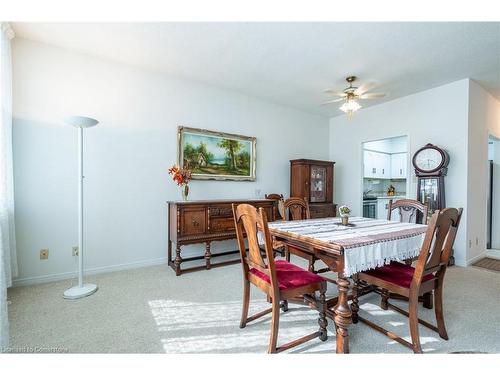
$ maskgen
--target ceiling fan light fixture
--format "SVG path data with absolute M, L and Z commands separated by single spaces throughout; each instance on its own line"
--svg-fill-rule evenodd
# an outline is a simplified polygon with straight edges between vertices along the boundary
M 322 105 L 330 104 L 343 101 L 342 105 L 339 109 L 345 113 L 350 120 L 355 112 L 362 108 L 358 101 L 358 100 L 373 99 L 385 97 L 386 93 L 374 93 L 370 91 L 377 85 L 373 81 L 371 82 L 365 83 L 358 87 L 352 84 L 358 79 L 354 76 L 348 76 L 346 80 L 349 86 L 340 91 L 334 88 L 323 90 L 327 93 L 337 98 L 322 103 Z
M 355 100 L 351 99 L 350 99 L 343 103 L 343 104 L 339 109 L 346 113 L 349 119 L 353 116 L 351 115 L 362 107 Z

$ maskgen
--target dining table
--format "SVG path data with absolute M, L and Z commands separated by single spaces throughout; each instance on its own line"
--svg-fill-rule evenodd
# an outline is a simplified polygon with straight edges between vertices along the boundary
M 394 261 L 400 261 L 418 257 L 427 229 L 427 225 L 358 217 L 350 217 L 346 226 L 342 224 L 341 218 L 335 217 L 328 218 L 272 222 L 268 224 L 270 233 L 276 240 L 282 242 L 285 246 L 294 247 L 302 251 L 313 255 L 325 263 L 330 271 L 337 274 L 335 281 L 338 291 L 338 296 L 329 300 L 328 307 L 328 316 L 335 321 L 336 329 L 336 353 L 349 353 L 349 328 L 352 323 L 357 321 L 357 311 L 349 305 L 349 298 L 358 298 L 349 294 L 351 288 L 349 278 L 355 277 L 357 273 L 378 267 Z

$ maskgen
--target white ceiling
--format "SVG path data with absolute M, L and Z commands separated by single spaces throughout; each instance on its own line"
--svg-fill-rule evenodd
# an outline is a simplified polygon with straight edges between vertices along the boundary
M 337 23 L 70 23 L 14 23 L 13 27 L 17 36 L 47 43 L 69 49 L 218 86 L 322 115 L 333 116 L 340 114 L 339 105 L 319 106 L 330 97 L 322 90 L 331 87 L 341 89 L 345 87 L 344 79 L 348 75 L 357 75 L 360 83 L 377 80 L 379 87 L 375 90 L 391 93 L 386 98 L 362 102 L 363 107 L 376 104 L 468 77 L 474 79 L 500 100 L 500 23 Z

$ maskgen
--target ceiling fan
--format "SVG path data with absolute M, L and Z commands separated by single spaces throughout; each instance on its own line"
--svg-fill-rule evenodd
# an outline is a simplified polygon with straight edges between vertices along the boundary
M 361 105 L 356 101 L 359 100 L 380 98 L 386 96 L 386 93 L 370 93 L 369 91 L 373 89 L 376 84 L 372 82 L 364 84 L 359 87 L 353 86 L 353 82 L 358 78 L 354 76 L 349 76 L 345 79 L 350 85 L 342 91 L 331 89 L 324 90 L 324 92 L 339 97 L 321 104 L 324 105 L 343 101 L 344 102 L 339 109 L 346 113 L 349 119 L 351 119 L 353 113 L 361 108 Z

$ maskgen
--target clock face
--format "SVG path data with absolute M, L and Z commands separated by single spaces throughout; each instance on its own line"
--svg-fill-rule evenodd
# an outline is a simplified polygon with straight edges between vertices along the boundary
M 415 166 L 419 169 L 423 171 L 432 171 L 437 169 L 443 162 L 443 157 L 441 153 L 437 150 L 433 148 L 426 148 L 417 153 L 415 159 Z

